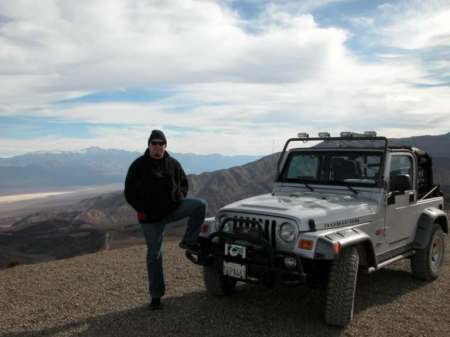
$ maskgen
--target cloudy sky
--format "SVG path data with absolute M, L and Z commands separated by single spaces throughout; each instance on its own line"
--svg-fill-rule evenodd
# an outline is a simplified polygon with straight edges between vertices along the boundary
M 179 152 L 241 154 L 267 154 L 280 149 L 283 140 L 300 132 L 330 131 L 334 135 L 343 130 L 359 131 L 376 130 L 379 134 L 395 137 L 429 134 L 442 134 L 450 131 L 450 1 L 426 1 L 280 0 L 276 1 L 252 0 L 1 0 L 0 5 L 0 156 L 10 156 L 31 151 L 75 150 L 93 146 L 134 150 L 143 150 L 151 128 L 161 128 L 167 133 L 170 151 Z

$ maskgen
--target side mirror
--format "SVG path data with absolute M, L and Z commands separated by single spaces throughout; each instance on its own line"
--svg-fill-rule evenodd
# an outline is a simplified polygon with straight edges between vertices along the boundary
M 404 174 L 400 175 L 395 175 L 390 177 L 389 186 L 390 191 L 398 191 L 402 193 L 408 190 L 412 189 L 412 182 L 411 177 L 407 174 Z

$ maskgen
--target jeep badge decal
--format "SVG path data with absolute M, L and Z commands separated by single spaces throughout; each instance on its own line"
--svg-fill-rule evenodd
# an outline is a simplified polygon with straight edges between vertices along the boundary
M 247 258 L 246 257 L 246 247 L 238 245 L 230 244 L 226 243 L 225 246 L 225 255 L 231 256 L 232 257 L 236 257 L 240 256 L 243 259 Z
M 328 223 L 324 224 L 324 228 L 327 229 L 345 226 L 350 225 L 357 224 L 360 222 L 360 218 L 349 218 L 351 219 L 346 219 L 337 221 L 332 223 Z

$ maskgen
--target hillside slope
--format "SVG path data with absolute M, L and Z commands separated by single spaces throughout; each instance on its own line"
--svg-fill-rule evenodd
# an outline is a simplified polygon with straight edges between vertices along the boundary
M 102 249 L 106 245 L 113 247 L 121 247 L 136 244 L 142 242 L 141 233 L 138 226 L 132 226 L 137 223 L 135 213 L 125 200 L 122 192 L 115 192 L 84 200 L 64 211 L 40 211 L 14 222 L 11 228 L 5 233 L 0 230 L 0 269 L 12 265 L 42 261 L 73 256 Z M 189 176 L 190 190 L 189 195 L 201 197 L 208 201 L 208 216 L 213 216 L 219 208 L 231 202 L 250 196 L 269 192 L 273 184 L 277 155 L 271 155 L 251 163 L 229 169 Z M 436 181 L 441 184 L 445 192 L 450 193 L 450 158 L 438 158 L 435 162 Z M 46 230 L 49 226 L 53 230 Z
M 122 192 L 115 192 L 84 200 L 66 210 L 52 211 L 45 210 L 33 213 L 13 222 L 11 228 L 4 230 L 0 230 L 0 269 L 19 264 L 31 263 L 69 257 L 100 250 L 111 243 L 112 247 L 120 247 L 141 242 L 141 233 L 139 227 L 133 226 L 137 222 L 135 212 L 126 202 Z M 214 215 L 219 208 L 228 203 L 241 198 L 255 194 L 269 192 L 273 181 L 273 168 L 275 164 L 275 156 L 269 156 L 249 164 L 215 172 L 189 176 L 190 188 L 190 196 L 199 196 L 208 200 L 208 216 Z
M 430 153 L 434 157 L 441 157 L 450 158 L 450 132 L 442 135 L 437 135 L 433 136 L 431 135 L 417 136 L 405 138 L 395 138 L 389 139 L 390 144 L 395 145 L 405 145 L 419 148 Z

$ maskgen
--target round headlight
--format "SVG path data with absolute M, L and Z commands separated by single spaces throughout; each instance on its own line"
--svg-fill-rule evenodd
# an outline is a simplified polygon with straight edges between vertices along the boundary
M 232 233 L 233 231 L 233 221 L 231 220 L 227 220 L 224 224 L 223 231 L 228 233 Z
M 291 223 L 285 222 L 287 223 L 284 223 L 280 226 L 279 235 L 282 240 L 288 243 L 294 241 L 295 238 L 297 233 L 295 226 Z

